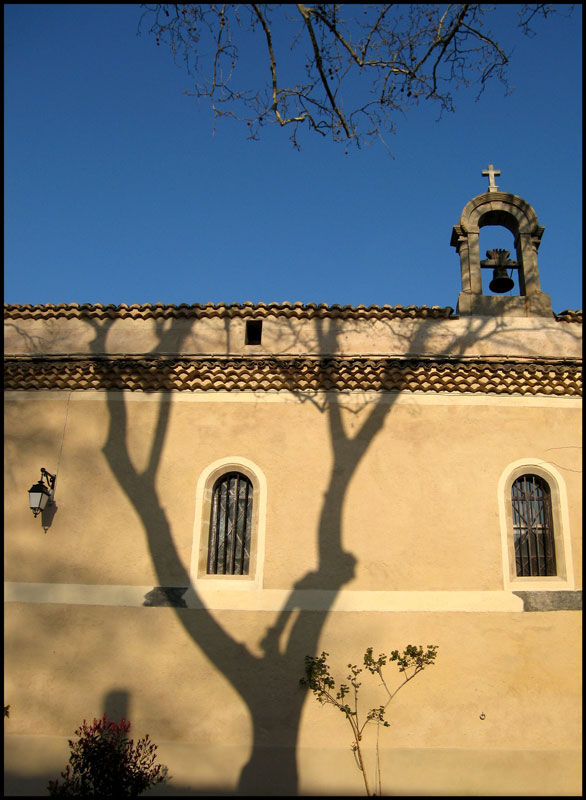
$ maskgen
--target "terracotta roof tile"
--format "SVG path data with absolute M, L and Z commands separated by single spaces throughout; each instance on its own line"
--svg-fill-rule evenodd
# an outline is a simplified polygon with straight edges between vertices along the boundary
M 56 357 L 7 357 L 5 361 L 4 382 L 6 390 L 83 390 L 182 391 L 317 391 L 332 390 L 391 391 L 578 396 L 582 394 L 581 361 L 570 359 L 505 360 L 480 358 L 459 359 L 335 358 L 278 358 L 272 357 L 253 359 L 242 357 L 211 358 L 149 357 Z
M 574 311 L 575 310 L 565 310 L 558 314 L 554 315 L 557 321 L 561 321 L 570 322 L 574 322 L 582 324 L 582 309 Z
M 148 304 L 118 305 L 82 304 L 4 305 L 4 316 L 8 319 L 98 318 L 141 319 L 253 317 L 261 319 L 273 316 L 302 319 L 321 318 L 366 319 L 431 318 L 445 319 L 454 314 L 451 307 L 429 306 L 394 306 L 334 305 L 294 302 L 274 303 L 256 303 L 247 302 L 242 304 L 234 303 L 180 305 Z
M 231 303 L 181 304 L 177 305 L 160 303 L 150 304 L 84 304 L 70 303 L 30 305 L 4 304 L 4 319 L 72 319 L 76 318 L 117 319 L 155 319 L 249 317 L 261 319 L 273 316 L 302 319 L 321 318 L 366 319 L 388 319 L 421 318 L 445 319 L 454 317 L 454 308 L 435 306 L 370 305 L 309 304 L 284 302 L 258 303 L 246 302 L 241 304 Z M 557 321 L 582 323 L 582 310 L 565 310 L 554 316 Z

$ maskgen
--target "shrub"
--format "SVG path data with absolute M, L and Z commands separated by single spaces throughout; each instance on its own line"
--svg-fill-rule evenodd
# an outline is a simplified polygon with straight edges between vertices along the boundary
M 379 736 L 380 727 L 389 727 L 390 723 L 385 718 L 387 707 L 398 691 L 426 667 L 434 664 L 438 647 L 434 645 L 428 645 L 425 651 L 422 646 L 408 645 L 403 652 L 395 650 L 388 656 L 383 653 L 374 660 L 372 647 L 367 648 L 363 658 L 364 667 L 372 675 L 377 677 L 386 694 L 386 699 L 379 705 L 369 710 L 363 718 L 359 716 L 358 697 L 361 684 L 358 677 L 363 670 L 355 665 L 348 664 L 349 673 L 346 679 L 349 684 L 341 684 L 336 692 L 336 680 L 332 677 L 327 660 L 329 653 L 323 651 L 320 657 L 305 656 L 305 677 L 300 680 L 300 685 L 309 687 L 320 704 L 331 704 L 342 712 L 352 729 L 353 741 L 351 746 L 358 768 L 362 773 L 367 796 L 382 795 L 382 783 L 380 765 Z M 375 777 L 373 785 L 377 788 L 378 792 L 371 791 L 362 748 L 362 743 L 365 727 L 373 724 L 377 725 Z M 388 687 L 382 669 L 390 662 L 396 662 L 403 681 L 392 691 Z M 346 701 L 351 699 L 351 705 Z
M 71 752 L 68 765 L 62 774 L 63 782 L 50 781 L 47 788 L 51 797 L 94 796 L 111 796 L 136 797 L 147 789 L 166 780 L 168 775 L 167 766 L 154 765 L 157 747 L 150 742 L 148 735 L 135 744 L 127 735 L 132 725 L 123 718 L 120 723 L 108 721 L 105 714 L 101 720 L 94 719 L 91 725 L 85 722 L 74 732 L 79 738 L 77 742 L 69 741 Z

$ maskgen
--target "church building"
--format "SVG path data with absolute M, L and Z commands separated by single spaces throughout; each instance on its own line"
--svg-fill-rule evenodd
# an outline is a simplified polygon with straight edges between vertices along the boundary
M 345 683 L 349 664 L 361 666 L 366 648 L 388 655 L 409 645 L 437 646 L 436 661 L 402 689 L 387 707 L 388 727 L 367 726 L 362 743 L 369 777 L 374 774 L 378 734 L 383 795 L 581 795 L 581 369 L 582 311 L 554 311 L 539 276 L 538 251 L 545 230 L 528 201 L 498 189 L 491 164 L 488 190 L 468 201 L 451 233 L 455 309 L 436 306 L 349 306 L 290 303 L 162 305 L 5 305 L 5 706 L 5 795 L 41 795 L 68 763 L 68 741 L 85 718 L 130 719 L 134 741 L 149 733 L 172 779 L 149 793 L 164 795 L 361 795 L 365 790 L 345 716 L 300 685 L 306 657 L 326 653 L 335 681 Z M 480 230 L 502 226 L 513 235 L 515 251 L 479 249 Z M 379 680 L 363 670 L 359 713 L 387 701 Z M 384 672 L 390 689 L 402 682 L 395 663 Z

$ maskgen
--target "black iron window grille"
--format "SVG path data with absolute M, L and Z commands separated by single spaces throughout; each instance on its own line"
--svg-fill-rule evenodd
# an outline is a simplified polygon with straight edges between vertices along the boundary
M 221 476 L 214 484 L 212 500 L 210 526 L 207 569 L 207 574 L 230 575 L 245 575 L 249 574 L 251 538 L 253 487 L 251 482 L 244 474 L 237 472 L 230 472 Z
M 526 474 L 516 479 L 512 486 L 512 505 L 516 572 L 517 576 L 556 576 L 556 563 L 550 489 L 546 481 L 536 475 Z

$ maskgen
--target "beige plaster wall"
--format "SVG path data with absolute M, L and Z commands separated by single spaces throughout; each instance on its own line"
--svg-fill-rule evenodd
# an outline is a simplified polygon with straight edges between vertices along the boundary
M 442 320 L 408 319 L 382 320 L 301 320 L 271 317 L 263 320 L 262 345 L 245 345 L 245 318 L 224 319 L 214 318 L 165 320 L 119 319 L 114 322 L 78 319 L 12 320 L 5 323 L 5 354 L 151 353 L 168 354 L 218 355 L 353 354 L 396 355 L 441 354 L 464 355 L 506 355 L 556 357 L 581 357 L 581 325 L 542 318 L 489 316 Z
M 6 581 L 185 586 L 199 520 L 195 519 L 195 490 L 201 471 L 219 458 L 238 456 L 254 460 L 267 478 L 265 589 L 288 589 L 318 565 L 318 537 L 336 536 L 340 513 L 342 546 L 357 558 L 354 577 L 345 585 L 348 590 L 498 590 L 504 588 L 497 492 L 499 479 L 507 465 L 523 457 L 559 465 L 570 501 L 570 525 L 576 584 L 580 585 L 580 408 L 577 400 L 474 397 L 377 395 L 300 397 L 248 393 L 238 400 L 228 393 L 208 401 L 205 395 L 84 392 L 7 392 L 5 404 L 6 467 L 5 530 Z M 39 476 L 40 466 L 57 473 L 55 518 L 46 535 L 28 510 L 26 491 Z M 126 469 L 126 458 L 137 475 L 123 486 L 116 480 L 103 450 L 111 423 L 115 445 L 112 460 Z M 152 484 L 145 477 L 161 413 L 168 415 Z M 366 419 L 377 419 L 379 427 L 371 441 L 364 442 Z M 154 569 L 143 520 L 154 537 L 151 545 L 160 570 Z M 164 541 L 168 531 L 177 554 L 175 559 Z M 332 563 L 332 580 L 336 583 L 336 563 Z M 329 504 L 323 517 L 326 493 Z
M 8 785 L 42 792 L 39 782 L 56 777 L 67 761 L 66 740 L 85 717 L 101 716 L 112 694 L 118 692 L 137 737 L 149 732 L 180 786 L 233 793 L 251 750 L 254 718 L 263 767 L 260 789 L 286 791 L 293 785 L 283 766 L 290 748 L 297 748 L 297 776 L 302 794 L 361 794 L 363 785 L 349 749 L 350 735 L 339 712 L 305 699 L 298 736 L 295 727 L 304 655 L 325 649 L 337 676 L 344 679 L 347 661 L 359 662 L 367 645 L 386 652 L 409 644 L 438 644 L 438 662 L 401 691 L 392 704 L 392 728 L 383 732 L 386 791 L 416 794 L 576 794 L 580 792 L 581 654 L 580 614 L 568 611 L 536 613 L 466 609 L 467 592 L 503 593 L 503 570 L 497 487 L 506 466 L 524 457 L 556 465 L 568 494 L 574 588 L 581 588 L 581 538 L 580 407 L 577 399 L 435 395 L 167 394 L 84 392 L 8 392 L 5 399 L 5 580 L 14 585 L 78 585 L 65 602 L 7 602 L 5 609 L 5 702 L 11 705 L 11 718 L 5 721 Z M 267 505 L 263 585 L 250 600 L 231 599 L 230 608 L 167 608 L 105 603 L 106 587 L 186 586 L 198 527 L 195 515 L 197 477 L 215 460 L 236 455 L 255 461 L 266 477 Z M 375 592 L 444 592 L 465 597 L 460 612 L 423 611 L 368 611 L 366 600 Z M 319 566 L 318 534 L 325 558 L 336 551 L 338 510 L 342 547 L 356 559 L 352 577 L 336 554 L 324 587 L 347 594 L 351 600 L 332 611 L 311 602 L 311 575 Z M 42 467 L 57 472 L 56 514 L 46 534 L 27 508 L 27 491 Z M 263 594 L 296 587 L 310 598 L 285 612 L 263 605 Z M 99 587 L 87 606 L 74 601 L 89 587 Z M 112 464 L 126 475 L 122 486 L 114 476 Z M 114 446 L 104 453 L 111 425 Z
M 543 751 L 451 749 L 425 749 L 396 748 L 381 751 L 383 793 L 405 796 L 575 796 L 581 794 L 582 780 L 581 752 L 577 750 L 549 750 L 545 759 Z M 239 771 L 249 754 L 249 748 L 242 746 L 214 746 L 197 743 L 159 742 L 158 752 L 161 763 L 168 765 L 173 781 L 146 792 L 142 796 L 213 795 L 235 795 Z M 5 774 L 5 794 L 9 796 L 44 795 L 48 781 L 58 776 L 69 756 L 66 737 L 8 736 L 5 740 L 5 759 L 12 766 Z M 350 753 L 344 759 L 337 748 L 324 747 L 298 748 L 299 796 L 361 796 L 364 792 Z M 278 777 L 268 768 L 275 793 L 280 785 Z
M 266 753 L 264 784 L 278 793 L 288 793 L 279 770 L 282 751 L 291 744 L 290 711 L 298 699 L 305 642 L 301 626 L 292 656 L 285 660 L 276 652 L 251 664 L 234 663 L 222 673 L 191 638 L 198 630 L 207 649 L 205 612 L 164 608 L 113 608 L 54 605 L 8 604 L 6 616 L 6 697 L 13 709 L 6 723 L 9 773 L 35 772 L 22 754 L 29 741 L 39 754 L 34 763 L 54 777 L 64 767 L 67 753 L 61 738 L 70 736 L 82 716 L 101 716 L 110 692 L 126 692 L 126 709 L 136 736 L 149 732 L 179 785 L 235 791 L 240 770 L 250 755 L 251 707 L 266 727 L 260 747 Z M 373 614 L 363 613 L 330 613 L 319 637 L 318 650 L 327 649 L 336 678 L 345 678 L 347 661 L 359 662 L 366 646 L 385 651 L 411 643 L 438 644 L 438 660 L 397 695 L 390 708 L 391 727 L 382 732 L 384 786 L 389 793 L 422 794 L 580 794 L 580 616 L 573 612 L 502 614 Z M 348 746 L 351 738 L 341 713 L 306 697 L 298 740 L 297 768 L 301 794 L 362 794 L 362 781 Z M 258 640 L 275 619 L 268 613 L 223 612 L 214 614 L 217 624 L 243 642 Z M 364 678 L 364 706 L 380 702 L 381 694 L 374 681 Z M 246 699 L 233 687 L 245 668 Z M 310 611 L 302 622 L 308 632 L 316 621 Z M 365 737 L 371 767 L 373 739 Z M 220 662 L 224 654 L 219 640 L 215 655 Z M 286 634 L 280 648 L 291 646 Z M 390 670 L 391 686 L 398 682 Z

